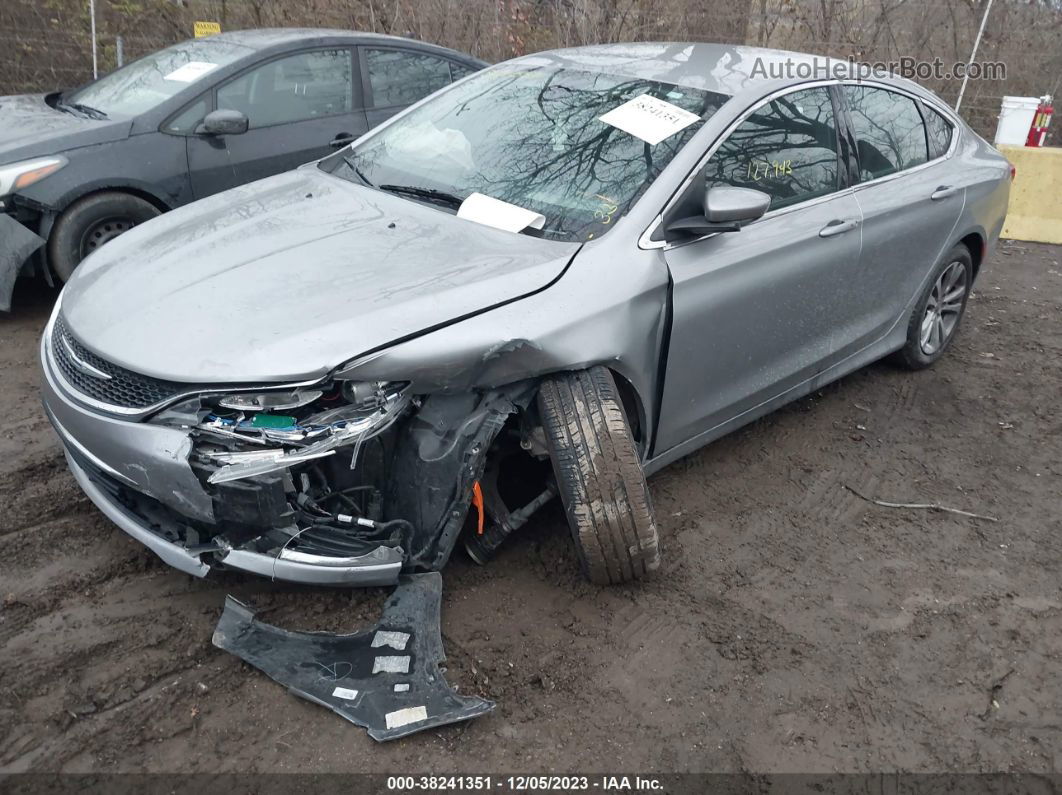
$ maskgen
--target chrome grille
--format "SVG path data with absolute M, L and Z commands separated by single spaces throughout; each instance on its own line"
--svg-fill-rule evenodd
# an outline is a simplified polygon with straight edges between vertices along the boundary
M 164 381 L 135 373 L 105 360 L 88 350 L 68 332 L 61 314 L 55 320 L 51 347 L 56 365 L 67 382 L 78 391 L 95 400 L 113 406 L 128 409 L 145 409 L 165 401 L 178 395 L 195 389 L 195 385 Z M 111 377 L 105 378 L 91 375 L 74 361 L 72 355 L 91 368 Z

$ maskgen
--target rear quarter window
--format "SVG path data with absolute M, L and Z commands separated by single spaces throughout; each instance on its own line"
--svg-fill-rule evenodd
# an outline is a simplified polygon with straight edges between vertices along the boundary
M 940 114 L 923 103 L 930 160 L 943 155 L 949 150 L 954 132 L 952 125 Z

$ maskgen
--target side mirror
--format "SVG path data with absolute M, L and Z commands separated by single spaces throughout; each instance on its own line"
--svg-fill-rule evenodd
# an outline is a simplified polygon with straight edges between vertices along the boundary
M 247 132 L 249 124 L 247 117 L 240 111 L 229 109 L 219 109 L 209 113 L 195 129 L 195 133 L 199 135 L 238 135 Z
M 738 231 L 742 226 L 763 216 L 767 212 L 772 198 L 764 192 L 753 189 L 724 186 L 717 186 L 706 189 L 703 200 L 703 215 L 677 218 L 667 224 L 667 231 L 697 236 L 720 232 Z

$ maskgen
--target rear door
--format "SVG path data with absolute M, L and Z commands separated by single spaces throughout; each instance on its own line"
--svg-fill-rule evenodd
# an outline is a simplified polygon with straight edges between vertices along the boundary
M 693 242 L 666 245 L 664 254 L 673 280 L 673 319 L 657 439 L 658 453 L 737 419 L 816 374 L 838 359 L 858 328 L 864 308 L 853 272 L 860 257 L 860 211 L 846 181 L 847 170 L 840 167 L 836 112 L 828 86 L 791 90 L 760 106 L 728 134 L 693 183 L 754 188 L 771 194 L 773 203 L 765 216 L 738 231 L 712 235 Z
M 359 46 L 362 78 L 362 90 L 366 100 L 366 111 L 369 127 L 374 127 L 410 105 L 474 71 L 473 67 L 429 53 L 407 48 L 368 46 Z
M 211 108 L 239 110 L 249 119 L 249 130 L 242 135 L 214 136 L 194 135 L 188 139 L 188 157 L 193 186 L 197 198 L 278 173 L 324 156 L 349 143 L 368 129 L 352 47 L 333 47 L 312 49 L 281 55 L 254 66 L 215 88 Z
M 965 202 L 965 185 L 949 161 L 956 132 L 947 119 L 912 96 L 875 84 L 850 84 L 843 87 L 850 129 L 855 138 L 858 161 L 858 183 L 853 191 L 863 215 L 863 247 L 858 276 L 868 297 L 871 314 L 863 339 L 868 343 L 878 338 L 907 316 L 908 307 L 949 242 Z

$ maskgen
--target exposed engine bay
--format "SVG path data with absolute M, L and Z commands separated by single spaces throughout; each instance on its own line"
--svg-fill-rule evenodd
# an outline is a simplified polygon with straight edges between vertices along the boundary
M 214 523 L 187 516 L 139 492 L 114 484 L 114 496 L 166 540 L 206 560 L 281 578 L 275 562 L 305 563 L 327 568 L 350 562 L 401 561 L 401 570 L 438 570 L 447 562 L 472 506 L 479 513 L 471 518 L 483 535 L 486 511 L 480 488 L 490 451 L 508 421 L 513 439 L 526 437 L 526 410 L 535 392 L 534 382 L 522 382 L 491 391 L 413 396 L 405 383 L 336 381 L 311 387 L 251 393 L 203 393 L 168 407 L 149 422 L 185 429 L 192 442 L 188 463 L 212 501 Z M 503 502 L 492 489 L 489 503 L 501 533 L 511 530 Z M 271 571 L 239 564 L 245 552 L 274 560 Z M 556 492 L 548 488 L 532 506 L 537 508 Z M 487 479 L 493 490 L 498 476 L 495 468 Z M 385 581 L 397 579 L 398 568 Z

